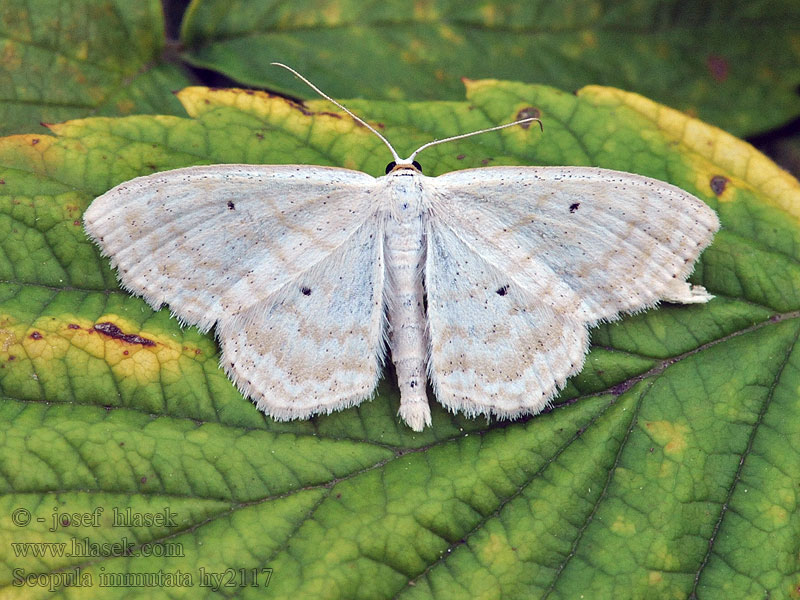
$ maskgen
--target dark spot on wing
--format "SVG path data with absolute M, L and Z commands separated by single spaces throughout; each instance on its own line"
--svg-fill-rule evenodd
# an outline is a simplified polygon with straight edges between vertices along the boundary
M 94 330 L 114 339 L 118 339 L 124 342 L 134 344 L 139 344 L 145 346 L 154 346 L 156 345 L 154 341 L 135 334 L 126 334 L 117 326 L 109 322 L 94 324 Z
M 302 288 L 301 286 L 301 293 L 306 296 L 310 296 L 311 294 L 311 289 L 307 287 L 303 286 Z
M 508 285 L 504 285 L 496 290 L 496 293 L 501 296 L 503 296 L 507 295 L 509 287 Z
M 579 201 L 575 203 L 571 204 L 569 208 L 571 214 L 577 211 L 580 205 Z
M 227 205 L 228 209 L 233 210 L 235 210 L 235 205 L 232 201 L 228 200 Z

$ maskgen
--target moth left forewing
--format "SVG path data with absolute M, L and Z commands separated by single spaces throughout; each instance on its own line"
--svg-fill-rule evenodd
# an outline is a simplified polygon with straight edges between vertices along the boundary
M 497 167 L 454 172 L 432 179 L 432 214 L 441 226 L 448 227 L 491 264 L 512 276 L 520 285 L 557 309 L 577 303 L 575 310 L 588 323 L 616 318 L 620 312 L 633 312 L 653 305 L 661 299 L 690 298 L 690 286 L 684 283 L 700 253 L 709 244 L 720 224 L 714 211 L 693 195 L 664 182 L 628 173 L 588 167 Z

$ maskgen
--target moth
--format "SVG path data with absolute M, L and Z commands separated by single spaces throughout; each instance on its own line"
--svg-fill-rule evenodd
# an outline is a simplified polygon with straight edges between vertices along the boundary
M 215 327 L 221 350 L 221 365 L 240 391 L 268 415 L 279 420 L 300 419 L 357 405 L 373 395 L 388 351 L 395 366 L 400 394 L 399 416 L 416 432 L 432 423 L 426 388 L 429 381 L 437 400 L 452 412 L 509 418 L 538 413 L 583 365 L 592 325 L 655 306 L 658 302 L 705 303 L 713 297 L 703 288 L 684 281 L 720 226 L 715 212 L 699 199 L 668 183 L 634 174 L 592 167 L 491 167 L 462 170 L 434 177 L 424 175 L 415 156 L 431 145 L 536 120 L 532 118 L 425 144 L 404 160 L 376 129 L 332 100 L 292 69 L 284 66 L 379 137 L 394 157 L 381 178 L 342 168 L 301 165 L 214 165 L 183 168 L 133 179 L 96 198 L 84 214 L 85 229 L 116 269 L 123 288 L 141 296 L 156 310 L 166 303 L 178 319 L 205 332 Z

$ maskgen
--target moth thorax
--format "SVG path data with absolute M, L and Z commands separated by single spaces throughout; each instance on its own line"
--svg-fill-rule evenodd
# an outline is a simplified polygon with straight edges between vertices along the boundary
M 399 220 L 404 220 L 412 216 L 418 216 L 422 211 L 422 200 L 423 194 L 421 185 L 416 177 L 402 176 L 395 176 L 389 186 L 390 209 L 392 214 Z

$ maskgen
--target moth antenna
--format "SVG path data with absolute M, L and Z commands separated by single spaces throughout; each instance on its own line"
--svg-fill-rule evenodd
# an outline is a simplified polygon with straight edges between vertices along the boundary
M 353 119 L 367 128 L 377 136 L 389 149 L 396 164 L 408 162 L 410 163 L 410 159 L 407 161 L 402 160 L 388 140 L 379 132 L 365 121 L 356 115 L 344 106 L 323 92 L 305 77 L 292 68 L 284 64 L 272 61 L 271 65 L 277 66 L 286 69 L 297 77 L 322 97 L 332 103 L 353 118 Z
M 407 160 L 409 162 L 413 161 L 417 154 L 423 150 L 432 146 L 477 135 L 502 129 L 513 126 L 532 122 L 534 121 L 538 123 L 543 132 L 543 125 L 540 119 L 535 117 L 529 117 L 523 119 L 492 127 L 462 134 L 437 140 L 434 140 L 423 145 L 413 152 Z

